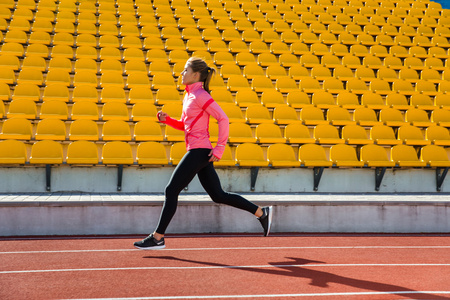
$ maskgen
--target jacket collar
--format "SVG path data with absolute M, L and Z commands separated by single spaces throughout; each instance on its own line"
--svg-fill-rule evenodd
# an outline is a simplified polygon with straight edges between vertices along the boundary
M 186 92 L 188 92 L 189 93 L 199 89 L 203 87 L 203 82 L 199 81 L 200 82 L 196 82 L 190 85 L 187 85 L 185 88 Z

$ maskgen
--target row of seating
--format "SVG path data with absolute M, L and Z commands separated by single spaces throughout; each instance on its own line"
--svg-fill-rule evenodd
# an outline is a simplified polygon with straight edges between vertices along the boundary
M 396 131 L 390 126 L 380 124 L 372 126 L 368 132 L 363 126 L 352 124 L 344 125 L 340 131 L 336 126 L 328 124 L 320 124 L 310 128 L 298 123 L 288 125 L 283 130 L 275 124 L 259 124 L 253 130 L 249 125 L 241 123 L 230 123 L 229 142 L 233 144 L 240 143 L 251 143 L 270 144 L 279 143 L 302 144 L 308 143 L 331 144 L 351 144 L 355 145 L 370 144 L 395 145 L 400 144 L 415 145 L 415 146 L 432 144 L 450 146 L 450 137 L 448 128 L 436 125 L 428 127 L 423 131 L 418 127 L 407 124 L 400 126 Z M 39 140 L 56 140 L 60 141 L 75 140 L 109 141 L 113 140 L 126 141 L 156 141 L 161 142 L 166 141 L 171 142 L 184 141 L 184 133 L 169 126 L 162 127 L 157 122 L 145 120 L 132 124 L 119 120 L 111 120 L 98 124 L 91 120 L 78 120 L 68 123 L 55 119 L 45 119 L 38 122 L 35 129 L 29 120 L 12 118 L 0 123 L 2 127 L 0 139 Z M 211 121 L 210 128 L 211 140 L 216 142 L 218 138 L 218 125 Z
M 397 145 L 387 149 L 377 145 L 364 145 L 359 150 L 360 159 L 358 159 L 356 148 L 348 145 L 335 145 L 329 148 L 329 159 L 323 146 L 312 144 L 306 144 L 299 147 L 296 154 L 294 148 L 288 145 L 279 144 L 268 146 L 266 156 L 261 146 L 249 143 L 238 145 L 232 154 L 231 148 L 227 147 L 220 162 L 215 163 L 216 166 L 265 167 L 330 167 L 334 166 L 339 167 L 449 167 L 450 163 L 446 151 L 443 147 L 432 145 L 425 146 L 420 149 L 420 159 L 414 147 L 405 145 Z M 147 142 L 139 144 L 134 155 L 131 145 L 124 142 L 107 142 L 100 149 L 95 143 L 86 141 L 77 141 L 68 145 L 65 151 L 60 143 L 53 141 L 40 141 L 33 144 L 29 158 L 24 143 L 14 140 L 0 141 L 0 164 L 66 164 L 96 165 L 100 163 L 106 165 L 130 165 L 134 164 L 143 165 L 177 165 L 186 151 L 184 142 L 171 145 L 169 157 L 166 148 L 162 144 L 154 142 Z M 390 152 L 389 157 L 386 149 Z

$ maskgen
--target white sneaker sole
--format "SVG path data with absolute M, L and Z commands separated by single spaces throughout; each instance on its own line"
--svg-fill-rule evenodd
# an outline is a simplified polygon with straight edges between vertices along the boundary
M 269 206 L 268 209 L 269 209 L 268 218 L 268 228 L 266 236 L 268 236 L 269 235 L 272 223 L 273 210 L 273 206 Z
M 145 250 L 160 250 L 165 248 L 165 245 L 159 246 L 145 247 L 141 247 L 134 245 L 134 247 L 138 248 L 136 249 Z

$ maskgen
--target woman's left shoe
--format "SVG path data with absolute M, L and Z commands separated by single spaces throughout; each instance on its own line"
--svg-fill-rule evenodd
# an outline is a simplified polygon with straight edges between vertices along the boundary
M 262 207 L 263 214 L 262 216 L 258 218 L 264 230 L 264 236 L 268 236 L 269 234 L 272 222 L 273 208 L 273 206 Z
M 135 242 L 134 245 L 137 248 L 143 250 L 157 250 L 165 248 L 165 245 L 164 238 L 161 238 L 161 240 L 156 240 L 153 235 L 154 234 L 150 234 L 149 236 L 141 241 Z

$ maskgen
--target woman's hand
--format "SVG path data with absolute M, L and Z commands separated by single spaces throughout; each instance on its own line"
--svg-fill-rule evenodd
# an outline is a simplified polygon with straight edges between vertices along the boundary
M 218 162 L 220 159 L 213 155 L 213 151 L 212 149 L 208 156 L 212 157 L 209 159 L 209 162 Z
M 162 122 L 166 121 L 166 119 L 168 116 L 168 114 L 162 111 L 159 111 L 157 114 L 157 116 L 158 120 Z

